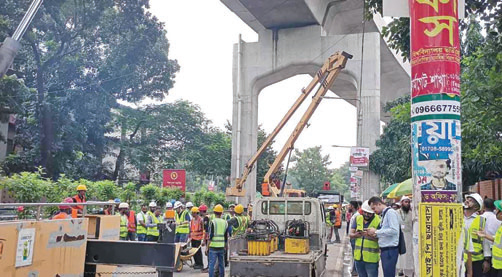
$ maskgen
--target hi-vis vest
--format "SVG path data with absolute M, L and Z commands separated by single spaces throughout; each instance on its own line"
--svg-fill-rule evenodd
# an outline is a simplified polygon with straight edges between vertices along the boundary
M 354 260 L 358 261 L 362 261 L 370 263 L 378 263 L 380 259 L 379 248 L 378 242 L 361 237 L 362 238 L 356 238 L 355 242 L 354 255 Z M 364 227 L 364 219 L 363 215 L 358 215 L 356 218 L 356 231 L 363 231 Z M 380 217 L 376 214 L 367 228 L 373 228 L 377 229 L 380 223 Z
M 212 220 L 212 225 L 214 229 L 213 232 L 213 237 L 211 240 L 209 247 L 218 248 L 224 248 L 225 246 L 225 233 L 228 227 L 228 223 L 224 219 L 218 218 L 216 218 Z
M 204 237 L 204 225 L 202 217 L 195 218 L 195 217 L 191 220 L 190 224 L 190 228 L 191 232 L 190 231 L 190 236 L 192 240 L 202 240 Z
M 483 240 L 483 239 L 478 236 L 477 233 L 479 231 L 483 231 L 485 228 L 485 219 L 482 217 L 478 215 L 472 222 L 468 230 L 472 240 L 474 251 L 474 253 L 472 253 L 472 260 L 473 262 L 477 261 L 481 261 L 484 260 L 483 245 L 482 246 Z M 464 261 L 467 261 L 467 253 L 464 253 Z
M 128 222 L 128 218 L 126 214 L 120 216 L 120 237 L 122 238 L 126 238 L 128 233 L 128 227 L 127 229 Z
M 129 232 L 136 232 L 136 227 L 137 229 L 136 223 L 135 212 L 132 210 L 129 211 L 128 223 L 128 227 L 127 225 L 128 231 Z
M 325 216 L 326 220 L 326 225 L 329 227 L 333 226 L 333 224 L 330 219 L 330 212 L 328 212 L 330 211 L 326 212 Z
M 495 235 L 494 243 L 492 249 L 492 266 L 493 268 L 498 270 L 502 269 L 502 223 L 497 230 L 497 231 Z
M 233 236 L 244 234 L 247 228 L 248 224 L 248 219 L 246 216 L 240 215 L 236 215 L 235 217 L 238 222 L 239 226 L 231 231 Z
M 175 233 L 184 234 L 188 234 L 189 232 L 189 227 L 188 223 L 182 224 L 181 223 L 186 221 L 187 210 L 183 210 L 180 216 L 178 212 L 175 213 L 175 219 L 177 224 Z
M 146 227 L 145 227 L 138 222 L 137 230 L 137 234 L 146 234 L 147 232 L 147 231 Z M 146 220 L 145 213 L 141 212 L 140 211 L 141 218 L 142 216 L 143 223 L 147 224 L 146 223 Z
M 155 215 L 155 214 L 150 211 L 148 211 L 147 215 L 151 216 L 152 220 L 155 225 L 154 227 L 148 227 L 147 230 L 147 235 L 154 236 L 159 236 L 159 231 L 157 227 L 157 224 L 161 222 L 160 221 Z

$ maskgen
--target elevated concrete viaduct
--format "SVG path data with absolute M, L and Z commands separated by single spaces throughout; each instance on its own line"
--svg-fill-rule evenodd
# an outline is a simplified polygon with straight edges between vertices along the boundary
M 363 22 L 363 0 L 220 0 L 255 31 L 259 34 L 259 42 L 245 42 L 241 40 L 234 46 L 233 81 L 233 98 L 232 171 L 231 175 L 232 181 L 241 174 L 245 163 L 257 151 L 258 107 L 258 97 L 261 90 L 268 86 L 299 74 L 308 74 L 313 75 L 330 55 L 337 51 L 345 51 L 354 55 L 331 88 L 332 92 L 345 99 L 358 99 L 346 100 L 357 107 L 357 146 L 368 146 L 371 151 L 375 151 L 375 143 L 380 134 L 380 122 L 385 121 L 386 116 L 382 109 L 386 102 L 408 94 L 410 88 L 409 65 L 402 64 L 393 52 L 389 50 L 378 30 L 382 23 L 382 18 Z M 362 181 L 361 190 L 363 199 L 379 193 L 378 176 L 366 170 Z M 246 198 L 238 200 L 243 204 L 255 199 L 256 170 L 248 178 L 246 184 Z

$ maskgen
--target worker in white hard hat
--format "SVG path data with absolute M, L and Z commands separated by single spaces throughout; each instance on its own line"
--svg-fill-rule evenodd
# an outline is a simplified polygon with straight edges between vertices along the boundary
M 362 205 L 362 214 L 357 216 L 353 222 L 349 234 L 350 238 L 355 240 L 354 252 L 353 250 L 356 269 L 359 276 L 378 276 L 378 270 L 380 258 L 378 239 L 373 236 L 368 234 L 367 229 L 370 228 L 378 228 L 380 223 L 380 218 L 372 209 L 366 200 Z
M 146 241 L 147 233 L 147 228 L 146 224 L 148 215 L 148 208 L 146 203 L 141 204 L 141 211 L 137 214 L 136 218 L 137 220 L 137 237 L 138 241 Z
M 150 211 L 148 211 L 147 215 L 147 221 L 146 225 L 147 229 L 147 241 L 157 241 L 159 237 L 160 234 L 158 228 L 158 224 L 163 222 L 163 218 L 161 214 L 161 208 L 156 204 L 157 203 L 152 201 L 149 205 Z
M 125 203 L 123 202 L 119 204 L 120 224 L 120 240 L 127 240 L 128 233 L 128 229 L 129 219 L 126 213 L 129 208 L 129 207 L 128 203 Z
M 191 218 L 189 213 L 188 211 L 184 209 L 183 205 L 180 201 L 176 201 L 174 205 L 175 215 L 176 226 L 175 237 L 175 242 L 185 242 L 188 240 L 189 230 L 189 225 Z
M 478 235 L 478 232 L 485 230 L 486 220 L 478 214 L 483 206 L 483 198 L 477 193 L 465 195 L 464 210 L 464 223 L 472 240 L 474 251 L 471 256 L 472 258 L 472 276 L 483 276 L 483 273 L 489 271 L 491 267 L 491 256 L 490 243 L 486 240 Z M 464 255 L 464 260 L 466 260 L 466 255 Z
M 190 201 L 185 204 L 185 209 L 190 216 L 190 220 L 192 220 L 193 219 L 191 210 L 194 206 L 192 202 L 191 203 Z

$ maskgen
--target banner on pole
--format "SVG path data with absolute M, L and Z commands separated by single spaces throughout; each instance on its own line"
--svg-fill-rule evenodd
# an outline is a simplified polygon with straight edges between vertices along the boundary
M 458 203 L 420 203 L 419 206 L 419 257 L 420 269 L 419 276 L 460 276 L 457 266 L 458 262 L 457 254 L 459 242 L 462 236 L 463 220 L 463 211 L 462 204 Z
M 370 153 L 369 148 L 363 147 L 353 147 L 351 148 L 350 161 L 350 167 L 356 167 L 360 168 L 361 167 L 368 167 L 369 165 L 369 157 Z

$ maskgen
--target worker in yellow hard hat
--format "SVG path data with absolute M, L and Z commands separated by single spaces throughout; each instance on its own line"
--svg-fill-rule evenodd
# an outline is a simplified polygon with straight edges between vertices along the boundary
M 246 230 L 249 223 L 248 220 L 247 216 L 244 215 L 244 209 L 243 205 L 239 204 L 234 208 L 234 210 L 235 216 L 231 218 L 228 222 L 229 226 L 233 227 L 232 228 L 232 236 L 235 236 L 244 234 Z
M 228 222 L 221 218 L 223 211 L 223 206 L 219 204 L 213 208 L 213 210 L 215 217 L 210 223 L 209 230 L 209 235 L 208 246 L 206 249 L 206 255 L 208 255 L 209 261 L 209 276 L 214 276 L 215 265 L 218 261 L 219 276 L 224 276 L 225 270 L 225 263 L 224 258 L 225 252 L 228 236 Z
M 335 243 L 341 243 L 339 232 L 339 228 L 340 229 L 342 224 L 341 213 L 338 203 L 333 205 L 333 209 L 330 213 L 331 217 L 331 220 L 333 224 L 333 229 L 335 236 Z
M 192 207 L 191 212 L 192 218 L 190 222 L 190 229 L 189 240 L 193 248 L 196 248 L 202 245 L 202 242 L 204 238 L 204 225 L 203 218 L 200 216 L 198 207 Z M 199 248 L 197 252 L 194 255 L 194 269 L 204 269 L 203 261 L 202 250 Z
M 85 203 L 86 201 L 86 195 L 87 187 L 83 184 L 81 184 L 77 186 L 77 194 L 73 197 L 72 198 L 74 203 Z M 78 206 L 73 206 L 72 214 L 75 218 L 78 213 L 80 213 L 80 215 L 83 211 L 83 206 L 81 205 L 76 205 Z

